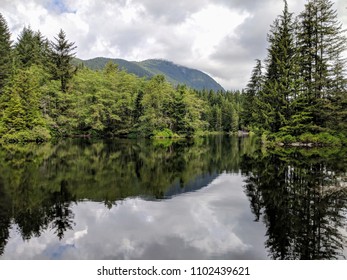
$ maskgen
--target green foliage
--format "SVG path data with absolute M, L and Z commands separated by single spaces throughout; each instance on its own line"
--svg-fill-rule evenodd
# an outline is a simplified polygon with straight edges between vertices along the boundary
M 76 61 L 75 65 L 83 64 L 93 70 L 100 70 L 104 68 L 106 64 L 110 62 L 119 65 L 120 69 L 124 70 L 139 77 L 144 77 L 149 79 L 157 75 L 164 75 L 168 82 L 172 83 L 173 86 L 184 84 L 191 88 L 198 90 L 209 89 L 207 90 L 224 91 L 221 85 L 220 85 L 208 75 L 200 71 L 177 65 L 171 62 L 164 60 L 152 59 L 139 62 L 133 62 L 122 59 L 112 59 L 99 57 L 88 60 L 82 60 Z
M 4 87 L 10 74 L 12 69 L 11 62 L 11 51 L 12 53 L 11 45 L 11 41 L 10 39 L 11 35 L 6 21 L 0 12 L 0 95 L 2 94 L 3 90 Z
M 50 135 L 40 108 L 40 100 L 42 92 L 41 87 L 46 77 L 42 69 L 36 66 L 33 66 L 28 69 L 19 70 L 15 75 L 13 75 L 4 93 L 1 97 L 0 104 L 2 110 L 0 121 L 0 136 L 5 141 L 16 142 L 35 141 L 50 140 Z
M 268 36 L 269 45 L 264 74 L 262 61 L 257 60 L 247 87 L 243 92 L 218 90 L 193 90 L 202 78 L 201 73 L 161 60 L 150 60 L 140 63 L 132 63 L 121 60 L 95 59 L 89 63 L 95 64 L 99 70 L 95 71 L 82 66 L 75 67 L 82 62 L 74 58 L 75 43 L 70 43 L 62 29 L 53 43 L 49 43 L 40 33 L 24 27 L 15 45 L 13 59 L 9 32 L 5 21 L 1 15 L 0 22 L 0 77 L 0 137 L 3 142 L 44 141 L 52 137 L 76 136 L 91 137 L 150 137 L 169 138 L 177 136 L 189 138 L 210 133 L 223 134 L 242 134 L 251 131 L 261 137 L 265 144 L 278 141 L 289 145 L 301 137 L 304 141 L 321 145 L 338 145 L 341 141 L 336 140 L 347 133 L 347 80 L 344 75 L 345 65 L 342 55 L 345 40 L 329 0 L 311 0 L 305 7 L 305 11 L 294 21 L 286 3 L 283 12 L 274 22 Z M 150 74 L 150 79 L 142 79 L 123 70 L 130 66 Z M 188 85 L 172 85 L 175 76 Z
M 15 62 L 17 65 L 17 67 L 23 68 L 27 68 L 35 64 L 43 67 L 47 66 L 48 62 L 49 49 L 49 45 L 48 41 L 44 39 L 40 32 L 35 32 L 29 27 L 25 27 L 20 34 L 15 45 L 14 51 L 15 53 Z
M 310 133 L 305 133 L 303 134 L 298 137 L 299 141 L 301 141 L 301 142 L 306 144 L 309 143 L 316 143 L 317 141 L 317 140 L 316 136 Z
M 259 123 L 259 117 L 257 117 L 259 108 L 259 100 L 263 85 L 264 79 L 262 72 L 262 64 L 260 60 L 256 60 L 256 65 L 253 70 L 251 77 L 246 89 L 243 94 L 244 96 L 242 107 L 243 109 L 241 113 L 242 123 L 242 127 L 246 129 L 250 130 L 250 127 Z
M 296 142 L 296 137 L 295 137 L 291 135 L 285 135 L 282 139 L 283 143 L 286 145 L 292 144 L 292 143 Z
M 76 54 L 73 51 L 77 48 L 72 42 L 68 42 L 65 32 L 61 29 L 56 39 L 55 37 L 55 42 L 51 42 L 51 53 L 52 67 L 51 71 L 54 79 L 60 80 L 61 84 L 61 91 L 66 92 L 67 90 L 68 82 L 72 77 L 76 68 L 72 64 L 72 60 Z
M 316 134 L 306 133 L 305 133 L 299 136 L 298 138 L 300 142 L 307 144 L 319 145 L 328 146 L 340 146 L 342 145 L 341 138 L 330 134 L 326 132 L 322 133 Z
M 171 138 L 178 137 L 178 135 L 173 133 L 170 129 L 166 128 L 160 131 L 155 130 L 153 133 L 152 139 L 153 138 Z
M 243 111 L 241 115 L 241 124 L 245 127 L 257 127 L 261 130 L 267 130 L 282 142 L 286 140 L 289 144 L 292 140 L 290 136 L 300 136 L 312 143 L 318 143 L 322 145 L 334 145 L 339 143 L 325 134 L 332 131 L 346 133 L 347 99 L 346 59 L 342 57 L 346 47 L 346 38 L 343 33 L 342 25 L 337 20 L 337 13 L 333 9 L 333 3 L 328 0 L 309 0 L 304 10 L 294 21 L 285 0 L 284 12 L 274 21 L 268 36 L 269 45 L 266 63 L 266 72 L 262 82 L 260 61 L 258 61 L 245 92 Z

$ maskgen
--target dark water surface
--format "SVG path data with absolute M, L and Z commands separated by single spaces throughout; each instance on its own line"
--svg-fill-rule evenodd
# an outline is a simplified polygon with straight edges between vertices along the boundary
M 270 151 L 257 146 L 252 138 L 213 137 L 191 141 L 114 140 L 110 141 L 70 140 L 39 145 L 11 145 L 0 147 L 0 259 L 342 259 L 347 257 L 347 152 L 343 149 L 278 149 Z

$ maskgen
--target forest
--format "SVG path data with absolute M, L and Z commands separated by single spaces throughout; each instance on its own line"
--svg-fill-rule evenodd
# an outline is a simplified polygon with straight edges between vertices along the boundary
M 164 75 L 157 75 L 150 79 L 141 78 L 123 71 L 116 64 L 108 63 L 101 71 L 94 71 L 82 65 L 73 65 L 76 46 L 66 38 L 66 33 L 62 29 L 52 43 L 44 38 L 40 32 L 35 32 L 29 27 L 25 27 L 20 34 L 16 43 L 12 45 L 6 21 L 1 16 L 1 53 L 0 116 L 0 135 L 3 142 L 17 142 L 44 141 L 58 137 L 71 137 L 82 136 L 107 138 L 114 137 L 189 137 L 209 131 L 237 131 L 239 126 L 240 92 L 227 92 L 199 91 L 189 88 L 184 85 L 173 86 L 165 80 Z
M 73 62 L 77 46 L 68 40 L 63 29 L 51 42 L 38 31 L 34 31 L 29 27 L 24 27 L 16 41 L 11 42 L 11 34 L 5 18 L 0 13 L 0 142 L 40 142 L 63 137 L 157 137 L 161 138 L 190 137 L 215 133 L 236 133 L 242 131 L 260 136 L 263 143 L 280 143 L 286 145 L 301 143 L 325 145 L 346 145 L 347 123 L 347 88 L 345 51 L 347 47 L 342 25 L 337 19 L 337 14 L 330 0 L 309 0 L 302 11 L 295 19 L 285 2 L 283 13 L 275 19 L 268 34 L 268 47 L 265 61 L 257 60 L 246 89 L 239 91 L 229 91 L 195 90 L 184 85 L 172 86 L 162 74 L 146 79 L 125 72 L 115 64 L 109 63 L 101 70 L 92 70 L 81 64 L 76 66 Z

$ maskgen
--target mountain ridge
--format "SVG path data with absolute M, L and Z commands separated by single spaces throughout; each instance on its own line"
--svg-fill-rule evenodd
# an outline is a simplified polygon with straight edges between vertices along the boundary
M 87 67 L 93 70 L 102 70 L 108 62 L 112 62 L 118 65 L 121 69 L 140 77 L 152 78 L 155 75 L 164 75 L 168 82 L 172 83 L 173 85 L 184 84 L 194 89 L 203 90 L 225 91 L 223 87 L 207 74 L 199 70 L 180 65 L 170 61 L 162 59 L 149 59 L 141 61 L 130 61 L 123 59 L 115 58 L 98 57 L 85 60 L 79 59 L 75 59 L 74 64 L 83 64 Z

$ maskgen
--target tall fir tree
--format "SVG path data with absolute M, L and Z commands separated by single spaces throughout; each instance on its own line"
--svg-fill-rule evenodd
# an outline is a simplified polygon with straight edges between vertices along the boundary
M 66 33 L 61 29 L 56 39 L 55 37 L 55 42 L 51 42 L 51 49 L 52 47 L 51 56 L 53 65 L 52 69 L 53 79 L 60 80 L 61 86 L 61 91 L 66 92 L 67 90 L 68 82 L 72 77 L 75 71 L 75 67 L 71 64 L 72 60 L 75 56 L 75 51 L 76 47 L 73 42 L 69 42 L 66 38 Z
M 259 112 L 257 106 L 257 100 L 263 87 L 264 79 L 262 72 L 262 64 L 261 60 L 257 59 L 256 64 L 252 72 L 251 77 L 244 92 L 244 97 L 242 106 L 243 110 L 241 114 L 243 128 L 247 129 L 253 126 L 259 125 L 259 118 L 257 117 Z
M 10 39 L 11 35 L 6 21 L 0 12 L 0 96 L 2 93 L 7 80 L 10 75 L 12 66 L 11 55 L 12 50 L 11 45 L 11 41 Z
M 282 15 L 275 20 L 268 38 L 269 44 L 267 61 L 264 87 L 260 97 L 261 103 L 266 103 L 261 106 L 261 109 L 265 118 L 265 127 L 274 133 L 279 132 L 283 128 L 287 126 L 291 116 L 291 103 L 294 95 L 295 89 L 296 50 L 294 42 L 294 34 L 292 14 L 288 9 L 288 5 L 285 0 L 285 6 Z
M 307 112 L 311 121 L 309 128 L 312 132 L 319 132 L 324 131 L 339 124 L 343 119 L 335 117 L 341 110 L 340 101 L 345 99 L 346 91 L 346 80 L 344 72 L 346 67 L 345 61 L 343 58 L 343 53 L 346 49 L 346 39 L 343 33 L 342 25 L 337 19 L 337 13 L 333 6 L 333 2 L 329 0 L 311 0 L 305 5 L 305 9 L 299 16 L 300 21 L 298 33 L 298 41 L 300 53 L 300 70 L 302 78 L 301 94 L 306 104 Z
M 29 27 L 24 27 L 19 36 L 16 43 L 14 48 L 15 62 L 17 67 L 22 68 L 28 68 L 34 65 L 38 65 L 48 70 L 50 65 L 49 58 L 49 52 L 50 52 L 48 40 L 43 37 L 40 31 L 35 32 Z

